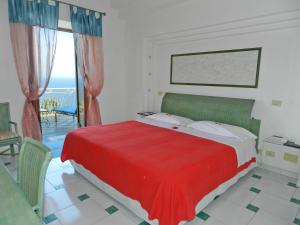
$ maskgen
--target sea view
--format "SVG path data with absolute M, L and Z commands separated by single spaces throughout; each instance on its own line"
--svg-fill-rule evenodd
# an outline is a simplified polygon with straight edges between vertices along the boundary
M 64 106 L 76 106 L 76 82 L 74 78 L 73 79 L 69 78 L 59 78 L 55 76 L 51 78 L 49 84 L 45 93 L 40 98 L 40 104 L 42 108 L 47 108 L 45 105 L 47 100 L 51 99 L 55 101 L 59 104 L 59 107 Z

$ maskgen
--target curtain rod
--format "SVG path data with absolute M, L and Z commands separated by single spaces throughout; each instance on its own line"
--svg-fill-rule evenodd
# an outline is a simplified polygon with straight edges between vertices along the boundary
M 85 7 L 80 6 L 69 3 L 62 1 L 59 0 L 58 2 L 63 4 L 76 7 L 80 7 L 85 8 Z M 87 8 L 86 9 L 88 10 L 100 13 L 101 15 L 106 16 L 106 13 L 105 12 L 101 12 Z

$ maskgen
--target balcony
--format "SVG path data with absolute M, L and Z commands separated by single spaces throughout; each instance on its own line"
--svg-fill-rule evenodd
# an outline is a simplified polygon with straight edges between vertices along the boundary
M 48 88 L 44 94 L 40 99 L 41 124 L 42 132 L 43 143 L 49 147 L 52 151 L 53 158 L 60 157 L 62 148 L 66 134 L 77 127 L 76 100 L 77 100 L 75 88 Z

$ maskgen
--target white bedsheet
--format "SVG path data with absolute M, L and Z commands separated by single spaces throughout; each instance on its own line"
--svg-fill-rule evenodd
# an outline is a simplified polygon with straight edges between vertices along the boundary
M 205 138 L 211 140 L 231 146 L 235 149 L 237 157 L 238 165 L 239 166 L 240 166 L 249 161 L 252 157 L 257 157 L 256 150 L 256 141 L 254 138 L 250 138 L 246 139 L 241 138 L 241 140 L 233 137 L 227 137 L 215 135 L 203 132 L 184 126 L 175 126 L 179 128 L 177 129 L 173 129 L 174 125 L 174 124 L 167 123 L 155 120 L 145 117 L 146 118 L 141 118 L 137 119 L 138 122 L 142 122 L 143 123 L 161 127 L 170 129 L 195 136 Z

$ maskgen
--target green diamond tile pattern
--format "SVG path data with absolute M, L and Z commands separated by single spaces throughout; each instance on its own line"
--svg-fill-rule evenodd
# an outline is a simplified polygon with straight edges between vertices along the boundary
M 206 213 L 204 211 L 200 211 L 197 215 L 197 217 L 204 221 L 206 221 L 210 216 Z
M 57 220 L 57 218 L 55 214 L 51 214 L 43 218 L 44 223 L 47 224 L 48 224 L 56 220 Z
M 81 201 L 83 201 L 90 198 L 87 194 L 83 194 L 83 195 L 78 196 L 78 199 Z
M 289 182 L 288 185 L 288 186 L 292 187 L 297 188 L 296 183 Z
M 262 176 L 255 174 L 253 174 L 252 177 L 257 179 L 261 179 L 262 177 Z
M 295 203 L 296 204 L 300 205 L 300 200 L 295 198 L 291 198 L 290 201 L 291 202 Z
M 113 205 L 105 209 L 107 213 L 111 214 L 110 215 L 118 211 L 119 209 Z
M 251 211 L 255 212 L 255 213 L 259 211 L 259 207 L 256 206 L 251 204 L 248 204 L 246 208 L 250 210 Z
M 300 225 L 300 219 L 296 218 L 294 220 L 294 224 L 299 225 Z
M 249 190 L 252 192 L 257 193 L 257 194 L 261 192 L 261 190 L 254 187 L 251 187 Z
M 139 224 L 137 225 L 150 225 L 148 222 L 144 221 Z

